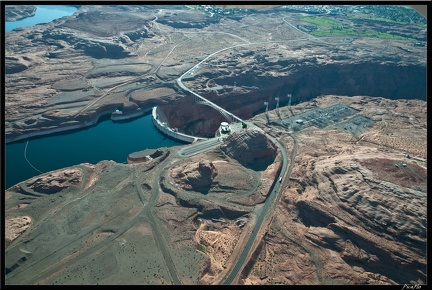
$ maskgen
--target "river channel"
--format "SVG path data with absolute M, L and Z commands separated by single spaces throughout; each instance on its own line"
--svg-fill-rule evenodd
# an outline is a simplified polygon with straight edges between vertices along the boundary
M 11 143 L 5 145 L 5 185 L 6 189 L 18 183 L 40 174 L 50 171 L 87 162 L 94 164 L 103 160 L 111 160 L 122 163 L 127 161 L 128 154 L 141 150 L 175 146 L 183 144 L 163 136 L 154 126 L 150 114 L 130 121 L 113 122 L 108 118 L 102 118 L 98 124 L 81 130 L 77 130 Z M 72 14 L 76 11 L 75 7 L 61 5 L 57 6 L 48 5 L 44 6 L 38 5 L 35 16 L 14 22 L 6 22 L 6 32 L 18 27 L 34 25 L 38 23 L 43 23 Z M 17 25 L 18 21 L 22 25 Z M 13 23 L 13 27 L 9 24 Z

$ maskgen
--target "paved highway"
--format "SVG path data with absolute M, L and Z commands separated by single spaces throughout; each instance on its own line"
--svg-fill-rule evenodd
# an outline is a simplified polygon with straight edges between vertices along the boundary
M 187 157 L 206 151 L 219 145 L 220 145 L 220 143 L 219 138 L 215 137 L 217 138 L 212 138 L 208 140 L 200 141 L 179 150 L 178 153 L 181 157 Z
M 252 232 L 241 253 L 234 267 L 223 284 L 231 284 L 243 267 L 244 264 L 251 251 L 260 230 L 267 216 L 267 214 L 272 212 L 270 209 L 274 207 L 278 202 L 283 192 L 283 190 L 291 173 L 297 149 L 297 140 L 293 135 L 289 135 L 294 139 L 294 147 L 292 153 L 290 165 L 287 174 L 287 157 L 285 149 L 277 140 L 266 134 L 280 149 L 283 159 L 282 168 L 277 180 L 282 180 L 276 182 L 272 191 L 267 198 L 264 206 L 252 230 Z M 197 64 L 183 74 L 176 80 L 179 87 L 191 93 L 207 103 L 222 113 L 228 114 L 238 121 L 245 122 L 241 119 L 189 89 L 183 84 L 182 79 L 187 76 L 192 76 L 197 70 L 202 63 L 217 53 L 237 47 L 270 43 L 285 43 L 290 41 L 272 41 L 268 42 L 259 42 L 235 45 L 221 49 L 209 55 Z M 179 156 L 190 156 L 207 150 L 220 144 L 218 137 L 195 144 L 191 145 L 179 151 Z M 297 39 L 292 41 L 304 40 L 304 39 Z M 257 127 L 250 122 L 253 127 Z M 311 38 L 309 36 L 305 40 Z
M 249 238 L 233 269 L 223 284 L 231 284 L 234 279 L 242 268 L 244 263 L 249 254 L 264 221 L 270 208 L 278 201 L 283 191 L 281 184 L 285 184 L 287 182 L 283 178 L 287 169 L 287 158 L 285 148 L 275 139 L 266 134 L 279 148 L 282 154 L 283 158 L 282 170 L 277 179 L 282 178 L 282 182 L 276 182 L 274 188 L 267 198 L 264 206 L 260 214 Z M 257 43 L 252 43 L 235 45 L 221 49 L 209 55 L 178 78 L 177 83 L 181 88 L 191 93 L 210 104 L 218 110 L 221 110 L 232 116 L 236 119 L 242 122 L 242 120 L 231 113 L 204 98 L 196 93 L 192 91 L 183 84 L 182 78 L 189 74 L 192 75 L 195 69 L 198 69 L 199 65 L 214 55 L 220 52 L 237 47 L 255 44 L 262 44 L 259 42 Z M 191 145 L 179 151 L 179 156 L 190 156 L 202 152 L 218 145 L 220 140 L 217 137 L 209 140 L 201 142 L 195 145 Z M 295 148 L 292 155 L 288 177 L 290 173 L 296 153 L 297 142 L 294 136 L 292 136 L 295 141 Z
M 297 141 L 295 137 L 291 135 L 294 141 L 294 147 L 291 158 L 288 174 L 286 176 L 288 159 L 284 146 L 272 137 L 268 136 L 279 148 L 281 152 L 283 160 L 281 172 L 277 178 L 277 180 L 281 179 L 281 182 L 277 181 L 273 189 L 269 195 L 253 229 L 251 235 L 248 240 L 232 271 L 223 284 L 231 284 L 242 268 L 249 254 L 266 217 L 268 213 L 272 212 L 270 209 L 276 205 L 280 198 L 291 173 L 297 149 Z M 220 143 L 219 138 L 213 138 L 208 140 L 199 142 L 179 150 L 178 154 L 183 157 L 187 157 L 206 151 L 219 145 Z
M 292 134 L 291 136 L 294 141 L 294 148 L 292 154 L 289 168 L 288 173 L 284 179 L 284 177 L 287 170 L 287 155 L 285 149 L 282 144 L 278 141 L 271 137 L 270 137 L 273 141 L 279 148 L 282 154 L 283 160 L 282 169 L 279 176 L 276 178 L 282 178 L 282 181 L 276 183 L 272 191 L 266 200 L 266 202 L 261 212 L 253 229 L 250 237 L 246 244 L 233 269 L 226 279 L 223 284 L 227 285 L 231 284 L 238 274 L 242 268 L 249 254 L 266 217 L 269 212 L 271 213 L 270 209 L 274 207 L 278 202 L 284 190 L 285 186 L 281 186 L 286 184 L 286 180 L 288 180 L 291 173 L 295 158 L 297 150 L 297 140 Z
M 182 283 L 180 278 L 177 272 L 176 267 L 171 254 L 170 249 L 171 247 L 168 245 L 169 241 L 165 240 L 167 236 L 163 234 L 162 230 L 164 227 L 161 220 L 159 218 L 155 218 L 154 208 L 160 192 L 159 187 L 159 182 L 158 178 L 154 178 L 153 185 L 152 194 L 148 202 L 145 207 L 149 223 L 150 224 L 154 234 L 155 240 L 163 256 L 168 270 L 174 285 L 181 285 Z M 158 168 L 155 176 L 161 176 L 161 173 L 165 168 L 169 158 L 167 158 L 158 165 Z M 141 185 L 138 186 L 137 182 L 137 187 L 142 190 Z M 144 194 L 141 191 L 140 194 Z

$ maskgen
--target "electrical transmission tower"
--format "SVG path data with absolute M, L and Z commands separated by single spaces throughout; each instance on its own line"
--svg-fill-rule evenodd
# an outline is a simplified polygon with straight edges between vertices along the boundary
M 288 109 L 291 113 L 292 117 L 294 115 L 291 108 L 291 99 L 292 95 L 290 94 L 287 95 L 287 96 L 289 100 L 288 101 Z
M 277 101 L 276 106 L 276 113 L 278 116 L 280 120 L 281 118 L 281 116 L 279 110 L 278 111 L 279 105 L 279 97 L 276 97 L 275 100 Z
M 266 114 L 267 124 L 269 122 L 268 109 L 268 102 L 264 102 L 265 107 L 266 105 L 266 111 L 265 109 Z

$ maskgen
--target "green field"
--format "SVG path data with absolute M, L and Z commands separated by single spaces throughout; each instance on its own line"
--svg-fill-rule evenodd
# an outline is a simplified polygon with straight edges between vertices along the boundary
M 399 22 L 385 18 L 375 17 L 348 17 L 347 19 L 354 21 L 359 20 L 367 20 L 374 21 L 385 22 L 389 24 L 406 25 L 412 25 L 426 28 L 427 26 L 427 24 L 419 23 Z
M 317 17 L 303 17 L 299 20 L 306 22 L 317 25 L 317 30 L 310 32 L 311 35 L 316 36 L 347 36 L 368 37 L 372 37 L 386 39 L 414 40 L 416 40 L 412 38 L 404 37 L 387 33 L 372 30 L 360 32 L 351 28 L 343 28 L 343 25 L 335 21 Z M 358 18 L 356 19 L 379 21 L 384 21 L 394 23 L 397 23 L 393 21 L 383 18 Z M 351 18 L 349 19 L 355 20 L 355 18 Z
M 390 23 L 397 24 L 408 24 L 406 23 L 396 22 L 396 21 L 384 18 L 376 17 L 350 17 L 347 19 L 354 20 L 366 20 L 377 21 Z

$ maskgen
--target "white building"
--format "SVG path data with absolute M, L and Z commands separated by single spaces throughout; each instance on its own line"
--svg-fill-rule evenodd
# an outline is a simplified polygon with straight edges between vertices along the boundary
M 228 123 L 226 122 L 221 122 L 220 129 L 221 134 L 225 134 L 231 132 L 231 129 Z

